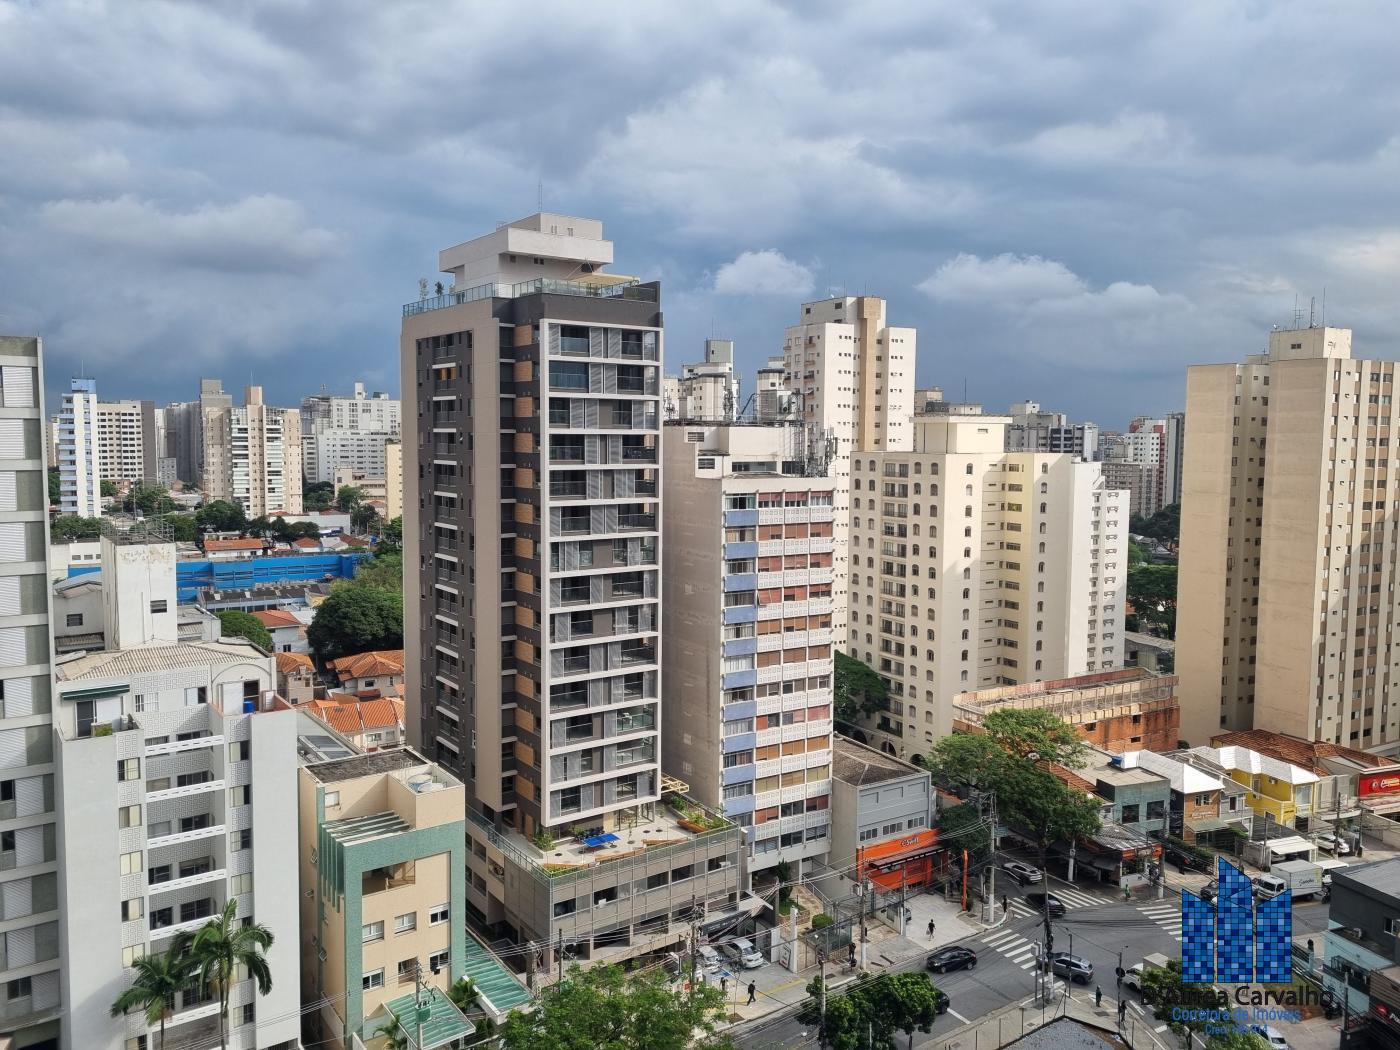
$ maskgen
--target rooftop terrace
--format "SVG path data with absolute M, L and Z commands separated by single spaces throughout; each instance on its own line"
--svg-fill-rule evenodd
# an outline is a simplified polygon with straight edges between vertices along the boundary
M 623 278 L 618 275 L 596 274 L 596 278 L 619 278 L 612 281 L 571 281 L 543 278 L 512 284 L 492 282 L 404 304 L 402 314 L 407 317 L 490 298 L 515 298 L 539 293 L 604 298 L 617 298 L 647 302 L 658 302 L 658 293 L 655 285 L 645 285 L 635 278 Z

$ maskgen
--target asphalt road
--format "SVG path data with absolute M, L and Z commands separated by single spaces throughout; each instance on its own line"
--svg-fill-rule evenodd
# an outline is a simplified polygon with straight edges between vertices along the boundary
M 1073 984 L 1070 990 L 1075 997 L 1093 998 L 1096 985 L 1102 989 L 1106 1004 L 1115 1000 L 1115 972 L 1121 950 L 1125 968 L 1154 953 L 1179 958 L 1181 944 L 1162 923 L 1180 898 L 1169 892 L 1163 900 L 1116 901 L 1070 909 L 1064 917 L 1052 920 L 1053 947 L 1088 959 L 1094 967 L 1094 980 L 1087 985 Z M 931 977 L 950 996 L 951 1010 L 937 1020 L 930 1034 L 915 1034 L 914 1046 L 935 1044 L 967 1022 L 1034 995 L 1034 972 L 1023 968 L 1026 942 L 1042 940 L 1044 927 L 1041 918 L 1019 917 L 994 931 L 960 941 L 978 953 L 976 968 Z M 781 1017 L 753 1024 L 736 1035 L 739 1046 L 783 1048 L 816 1047 L 816 1028 L 791 1017 Z M 1294 934 L 1316 933 L 1319 949 L 1327 926 L 1327 904 L 1309 903 L 1294 906 Z M 920 957 L 881 973 L 923 970 L 924 957 Z M 998 888 L 1014 897 L 1026 892 L 1003 881 Z M 1141 1002 L 1137 994 L 1124 987 L 1123 993 L 1132 1002 Z M 1052 879 L 1052 893 L 1062 885 Z

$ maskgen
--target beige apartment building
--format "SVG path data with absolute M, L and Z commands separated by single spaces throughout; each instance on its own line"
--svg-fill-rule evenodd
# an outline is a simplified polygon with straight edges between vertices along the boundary
M 1319 327 L 1270 332 L 1268 351 L 1236 364 L 1194 366 L 1188 370 L 1177 647 L 1184 738 L 1200 745 L 1221 731 L 1260 728 L 1367 749 L 1400 741 L 1400 710 L 1388 703 L 1392 679 L 1400 675 L 1400 655 L 1388 642 L 1396 621 L 1394 525 L 1400 462 L 1389 453 L 1400 422 L 1393 396 L 1396 362 L 1353 359 L 1351 330 Z
M 909 450 L 913 432 L 916 329 L 888 325 L 885 299 L 869 296 L 845 296 L 803 304 L 801 322 L 785 330 L 784 359 L 794 416 L 807 424 L 810 455 L 829 461 L 835 496 L 834 606 L 833 625 L 837 638 L 845 637 L 847 608 L 848 542 L 852 454 L 858 451 Z
M 865 452 L 852 458 L 849 652 L 875 669 L 890 684 L 890 709 L 864 721 L 856 736 L 902 758 L 922 751 L 953 728 L 955 695 L 988 687 L 1067 678 L 1122 665 L 1129 519 L 1126 493 L 1107 488 L 1096 463 L 1082 462 L 1070 453 L 1007 452 L 1004 447 L 1009 417 L 983 415 L 978 405 L 958 405 L 954 411 L 915 417 L 912 451 Z
M 302 512 L 301 442 L 301 418 L 299 410 L 275 408 L 264 404 L 262 386 L 247 386 L 244 405 L 203 409 L 203 485 L 209 500 L 225 500 L 239 504 L 250 518 L 277 513 L 298 514 Z
M 155 407 L 152 401 L 124 400 L 112 402 L 98 402 L 96 406 L 97 453 L 99 476 L 101 481 L 155 483 L 157 453 Z

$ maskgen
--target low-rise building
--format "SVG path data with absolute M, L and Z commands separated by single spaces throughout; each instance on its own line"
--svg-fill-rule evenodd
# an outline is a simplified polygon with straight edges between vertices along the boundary
M 1125 768 L 1142 768 L 1166 778 L 1171 786 L 1170 834 L 1190 842 L 1198 841 L 1224 845 L 1223 836 L 1228 836 L 1232 827 L 1248 834 L 1252 828 L 1253 811 L 1247 805 L 1243 788 L 1231 779 L 1209 771 L 1182 759 L 1146 751 L 1132 751 L 1121 755 Z
M 203 541 L 203 549 L 207 558 L 211 560 L 228 560 L 261 556 L 268 548 L 267 540 L 255 537 L 233 537 L 231 538 L 208 538 Z
M 290 611 L 283 609 L 256 610 L 251 615 L 256 619 L 268 630 L 273 642 L 273 653 L 306 653 L 310 651 L 306 635 L 306 624 Z
M 1230 745 L 1222 747 L 1195 747 L 1188 750 L 1223 771 L 1238 783 L 1249 789 L 1251 808 L 1274 823 L 1287 828 L 1297 828 L 1299 817 L 1306 821 L 1313 816 L 1315 789 L 1320 777 L 1311 771 L 1286 761 L 1270 757 L 1246 747 Z
M 1329 929 L 1326 936 L 1323 981 L 1339 1002 L 1345 997 L 1352 1013 L 1363 1013 L 1370 1010 L 1373 976 L 1400 965 L 1400 857 L 1362 865 L 1354 865 L 1332 873 Z
M 316 678 L 314 664 L 308 654 L 295 652 L 278 652 L 275 658 L 277 673 L 277 690 L 288 702 L 297 705 L 315 698 Z
M 405 740 L 404 701 L 396 698 L 381 697 L 365 699 L 352 695 L 336 693 L 322 699 L 314 699 L 307 702 L 306 710 L 314 717 L 354 744 L 359 751 L 368 753 L 402 746 Z
M 1050 681 L 996 687 L 958 694 L 953 701 L 954 731 L 976 731 L 990 712 L 1004 709 L 1049 711 L 1070 725 L 1090 745 L 1116 754 L 1132 750 L 1165 751 L 1177 747 L 1180 713 L 1176 692 L 1177 679 L 1134 666 L 1115 670 Z
M 466 870 L 463 785 L 444 770 L 406 747 L 303 766 L 297 773 L 300 822 L 301 991 L 317 1044 L 340 1050 L 361 1046 L 392 1026 L 396 1015 L 408 1028 L 394 1034 L 413 1038 L 417 1004 L 424 1003 L 436 1046 L 473 1034 L 474 1027 L 452 1003 L 447 993 L 457 979 L 474 974 L 470 960 L 494 966 L 496 980 L 477 982 L 483 992 L 514 983 L 482 944 L 472 941 L 464 923 Z M 526 999 L 521 988 L 510 1003 L 492 1004 L 498 1015 Z
M 929 771 L 838 734 L 834 739 L 832 781 L 832 833 L 828 867 L 842 871 L 860 859 L 877 865 L 883 874 L 892 875 L 896 885 L 902 880 L 906 887 L 926 884 L 931 869 L 932 851 L 927 841 L 933 821 L 933 795 Z
M 381 695 L 389 695 L 397 692 L 404 682 L 404 650 L 398 649 L 365 652 L 328 661 L 327 666 L 337 676 L 342 691 L 357 694 L 377 692 Z

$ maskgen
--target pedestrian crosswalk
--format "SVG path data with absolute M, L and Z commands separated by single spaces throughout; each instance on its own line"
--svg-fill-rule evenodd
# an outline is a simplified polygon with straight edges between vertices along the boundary
M 1178 902 L 1169 899 L 1141 906 L 1138 910 L 1177 940 L 1182 940 L 1181 908 Z
M 1107 898 L 1076 889 L 1056 887 L 1051 890 L 1052 895 L 1063 903 L 1067 910 L 1071 909 L 1101 906 L 1110 902 Z M 1040 910 L 1033 907 L 1021 898 L 1009 898 L 1009 907 L 1014 918 L 1022 918 L 1041 915 Z
M 1024 970 L 1032 970 L 1035 964 L 1038 943 L 1012 931 L 999 930 L 981 938 L 981 942 L 1001 954 Z

